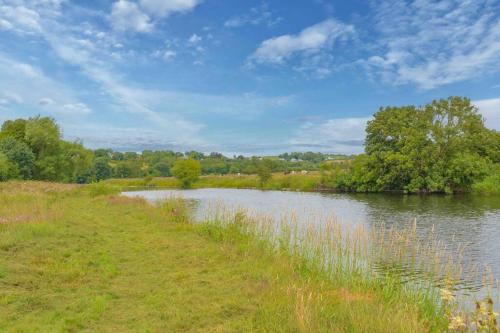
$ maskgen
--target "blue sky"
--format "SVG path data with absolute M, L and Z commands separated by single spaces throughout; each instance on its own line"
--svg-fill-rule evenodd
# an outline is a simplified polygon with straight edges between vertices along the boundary
M 361 152 L 365 123 L 380 106 L 414 104 L 420 105 L 437 98 L 459 95 L 471 97 L 483 114 L 488 127 L 500 130 L 500 0 L 424 0 L 338 1 L 316 0 L 273 1 L 195 0 L 129 0 L 109 1 L 43 0 L 0 0 L 0 120 L 37 115 L 48 115 L 57 119 L 67 139 L 81 139 L 89 147 L 109 147 L 122 150 L 158 149 L 220 151 L 229 154 L 270 154 L 287 151 L 306 150 L 346 153 Z

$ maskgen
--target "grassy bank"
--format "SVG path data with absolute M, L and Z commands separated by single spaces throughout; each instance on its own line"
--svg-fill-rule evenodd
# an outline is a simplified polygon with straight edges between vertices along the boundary
M 308 254 L 288 251 L 291 243 L 279 237 L 270 242 L 257 233 L 249 219 L 237 214 L 231 218 L 216 216 L 205 224 L 189 224 L 182 202 L 173 200 L 153 206 L 142 200 L 120 197 L 103 185 L 85 187 L 67 186 L 43 183 L 0 183 L 0 331 L 5 332 L 414 332 L 443 331 L 443 323 L 436 307 L 428 302 L 429 298 L 406 292 L 388 279 L 369 279 L 353 270 L 339 269 L 338 274 L 306 259 L 326 258 L 314 255 L 320 248 L 309 247 Z M 351 258 L 340 252 L 338 258 Z
M 282 190 L 313 191 L 317 189 L 321 182 L 321 174 L 318 172 L 310 172 L 307 174 L 290 174 L 286 175 L 282 173 L 275 173 L 269 181 L 261 185 L 258 175 L 225 175 L 221 176 L 213 175 L 203 176 L 191 186 L 194 188 L 230 188 L 249 189 Z M 103 183 L 123 188 L 132 187 L 148 187 L 179 188 L 179 183 L 174 177 L 159 177 L 155 178 L 110 179 Z

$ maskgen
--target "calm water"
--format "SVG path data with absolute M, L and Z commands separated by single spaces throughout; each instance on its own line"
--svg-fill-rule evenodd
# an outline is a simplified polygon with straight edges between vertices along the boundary
M 334 216 L 343 224 L 348 225 L 363 224 L 368 227 L 384 223 L 388 226 L 404 227 L 409 225 L 416 219 L 418 232 L 422 235 L 428 234 L 432 228 L 439 239 L 451 250 L 465 246 L 464 259 L 473 264 L 489 266 L 496 278 L 500 278 L 500 197 L 496 196 L 485 197 L 461 195 L 457 196 L 412 196 L 377 194 L 330 194 L 232 189 L 201 189 L 184 191 L 168 190 L 125 192 L 126 196 L 139 196 L 153 201 L 174 195 L 197 201 L 197 214 L 201 217 L 206 210 L 215 203 L 221 203 L 226 206 L 244 208 L 254 213 L 270 215 L 278 219 L 284 215 L 293 213 L 299 222 L 308 223 L 324 223 L 326 217 Z M 475 284 L 470 282 L 468 288 L 476 288 Z

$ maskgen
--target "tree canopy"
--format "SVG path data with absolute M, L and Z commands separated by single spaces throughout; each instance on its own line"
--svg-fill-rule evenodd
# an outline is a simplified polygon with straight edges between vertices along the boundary
M 348 176 L 340 179 L 339 186 L 349 190 L 362 191 L 449 192 L 469 191 L 473 183 L 484 178 L 495 163 L 499 162 L 498 157 L 500 145 L 498 132 L 485 128 L 483 119 L 469 99 L 458 97 L 451 97 L 447 99 L 436 100 L 422 107 L 409 106 L 381 108 L 374 116 L 373 120 L 368 123 L 366 130 L 365 153 L 357 157 Z

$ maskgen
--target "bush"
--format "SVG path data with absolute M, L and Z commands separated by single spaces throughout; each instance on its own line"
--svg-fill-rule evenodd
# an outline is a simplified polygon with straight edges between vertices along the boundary
M 193 182 L 195 182 L 199 177 L 201 173 L 201 166 L 199 161 L 191 159 L 184 160 L 177 160 L 173 166 L 171 171 L 172 171 L 173 176 L 179 180 L 182 188 L 190 188 Z

